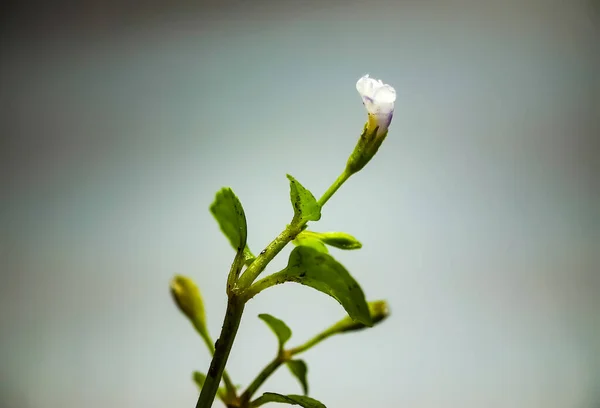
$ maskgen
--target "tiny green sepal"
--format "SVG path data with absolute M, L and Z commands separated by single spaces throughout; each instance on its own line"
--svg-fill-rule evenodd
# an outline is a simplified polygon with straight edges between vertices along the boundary
M 294 217 L 293 222 L 302 224 L 308 221 L 318 221 L 321 217 L 321 208 L 313 194 L 294 178 L 288 174 L 287 177 L 290 182 L 290 197 L 294 210 Z
M 317 400 L 306 396 L 298 395 L 282 395 L 280 394 L 267 392 L 265 393 L 250 404 L 254 408 L 270 402 L 281 403 L 293 405 L 298 405 L 304 408 L 327 408 L 324 404 Z
M 297 378 L 301 385 L 303 390 L 304 395 L 308 395 L 308 390 L 307 373 L 308 369 L 306 363 L 302 360 L 291 360 L 286 363 L 291 373 Z
M 177 275 L 171 280 L 170 287 L 170 291 L 175 302 L 180 310 L 192 323 L 198 330 L 206 332 L 206 320 L 205 311 L 202 298 L 198 288 L 192 279 L 181 275 Z
M 257 316 L 266 323 L 278 338 L 279 351 L 283 350 L 284 345 L 290 338 L 292 334 L 291 330 L 283 321 L 268 314 L 261 314 Z
M 351 174 L 356 173 L 364 168 L 368 162 L 372 159 L 387 136 L 387 131 L 380 133 L 378 132 L 379 127 L 371 125 L 368 121 L 364 128 L 355 148 L 349 158 L 345 169 Z

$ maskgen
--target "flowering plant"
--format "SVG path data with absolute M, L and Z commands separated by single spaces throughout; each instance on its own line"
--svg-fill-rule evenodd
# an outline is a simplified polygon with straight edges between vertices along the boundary
M 201 390 L 196 408 L 210 408 L 216 396 L 229 408 L 252 408 L 271 402 L 299 405 L 306 408 L 325 408 L 324 404 L 308 396 L 307 365 L 298 355 L 333 335 L 365 329 L 382 321 L 390 314 L 386 302 L 381 300 L 368 302 L 359 284 L 346 269 L 329 254 L 328 247 L 350 250 L 361 248 L 361 243 L 351 235 L 341 232 L 320 232 L 308 230 L 308 223 L 320 220 L 322 207 L 351 176 L 362 169 L 376 153 L 387 135 L 393 114 L 396 95 L 393 87 L 366 75 L 358 80 L 356 87 L 368 112 L 368 118 L 358 142 L 347 162 L 345 169 L 318 201 L 311 192 L 290 175 L 290 197 L 294 212 L 291 223 L 256 257 L 248 246 L 246 217 L 240 201 L 230 188 L 222 188 L 209 209 L 236 252 L 227 279 L 226 291 L 228 302 L 221 333 L 215 344 L 207 330 L 204 306 L 199 289 L 189 277 L 177 276 L 171 281 L 171 292 L 177 306 L 193 325 L 214 357 L 206 374 L 195 372 L 193 378 Z M 234 342 L 246 303 L 266 289 L 286 282 L 294 282 L 313 288 L 334 298 L 345 310 L 348 316 L 328 328 L 303 344 L 292 348 L 284 347 L 293 333 L 284 322 L 268 314 L 259 315 L 278 338 L 278 349 L 274 358 L 245 390 L 239 394 L 225 367 Z M 284 395 L 268 392 L 254 399 L 254 393 L 281 365 L 286 365 L 302 386 L 303 395 Z M 295 246 L 284 269 L 257 280 L 270 262 L 290 241 Z

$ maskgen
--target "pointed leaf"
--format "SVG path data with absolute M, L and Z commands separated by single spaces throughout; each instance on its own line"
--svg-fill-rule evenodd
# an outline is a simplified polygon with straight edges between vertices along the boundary
M 278 338 L 279 346 L 280 351 L 292 335 L 291 329 L 281 320 L 274 317 L 268 314 L 260 314 L 258 317 L 264 321 L 268 325 Z
M 320 252 L 325 253 L 329 252 L 327 247 L 322 241 L 317 238 L 313 237 L 309 235 L 304 235 L 301 233 L 292 241 L 295 246 L 307 246 L 311 247 Z
M 291 360 L 286 363 L 291 372 L 300 382 L 303 389 L 304 394 L 306 395 L 308 394 L 307 371 L 307 367 L 306 363 L 302 360 Z
M 226 236 L 235 250 L 239 252 L 243 250 L 244 254 L 244 259 L 247 261 L 254 257 L 247 246 L 247 225 L 244 211 L 240 201 L 230 188 L 223 188 L 216 194 L 215 201 L 210 205 L 210 210 L 217 221 L 222 231 Z
M 311 287 L 335 298 L 344 308 L 351 318 L 370 327 L 373 325 L 364 293 L 358 283 L 341 264 L 328 254 L 321 253 L 312 248 L 304 246 L 298 246 L 291 252 L 287 267 L 281 271 L 267 277 L 263 280 L 269 285 L 283 283 L 287 281 L 299 283 Z
M 254 401 L 251 405 L 253 407 L 257 407 L 270 402 L 283 403 L 293 405 L 299 405 L 305 408 L 326 408 L 326 406 L 317 400 L 306 396 L 296 395 L 284 395 L 273 393 L 264 393 L 263 395 Z
M 321 209 L 317 201 L 311 192 L 305 188 L 295 179 L 291 175 L 287 175 L 287 177 L 290 181 L 290 198 L 294 208 L 294 219 L 301 222 L 308 221 L 318 221 L 321 217 Z

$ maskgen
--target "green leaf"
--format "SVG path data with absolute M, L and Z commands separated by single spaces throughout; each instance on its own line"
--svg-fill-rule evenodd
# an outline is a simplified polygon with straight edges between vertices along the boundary
M 301 246 L 299 245 L 311 247 L 320 252 L 324 253 L 328 253 L 328 248 L 320 239 L 301 233 L 292 241 L 295 246 Z
M 283 321 L 272 316 L 268 314 L 261 314 L 257 316 L 264 321 L 268 325 L 278 338 L 279 346 L 279 350 L 283 349 L 284 345 L 290 338 L 292 334 L 291 330 Z
M 253 407 L 257 407 L 270 402 L 283 403 L 294 405 L 299 405 L 305 408 L 326 408 L 326 406 L 317 400 L 306 396 L 298 395 L 284 395 L 273 393 L 264 393 L 263 395 L 254 401 L 251 405 Z
M 290 198 L 294 208 L 294 220 L 299 222 L 312 221 L 318 221 L 321 217 L 321 209 L 317 201 L 310 191 L 305 188 L 295 179 L 291 175 L 287 175 L 287 177 L 290 181 Z
M 328 254 L 321 253 L 312 248 L 304 246 L 298 246 L 291 252 L 287 267 L 281 271 L 267 277 L 263 281 L 269 286 L 286 282 L 286 281 L 295 282 L 314 288 L 334 298 L 341 304 L 352 319 L 371 327 L 373 325 L 364 293 L 358 283 L 341 264 Z M 256 282 L 259 287 L 260 282 Z
M 302 360 L 291 360 L 287 362 L 287 365 L 293 375 L 298 379 L 302 386 L 304 394 L 306 395 L 308 394 L 307 371 L 307 367 L 306 363 Z
M 222 188 L 216 195 L 215 200 L 210 207 L 210 211 L 218 222 L 221 230 L 229 240 L 233 248 L 239 252 L 243 250 L 244 254 L 244 258 L 247 262 L 254 258 L 247 246 L 247 226 L 245 214 L 241 203 L 237 197 L 230 188 Z

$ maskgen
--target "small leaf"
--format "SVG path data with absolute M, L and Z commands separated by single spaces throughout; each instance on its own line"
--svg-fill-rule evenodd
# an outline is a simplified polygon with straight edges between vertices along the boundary
M 240 201 L 230 188 L 223 188 L 216 194 L 215 201 L 210 205 L 210 210 L 217 221 L 222 231 L 226 236 L 235 250 L 239 252 L 243 250 L 245 259 L 248 260 L 254 257 L 247 246 L 247 225 L 244 211 Z
M 264 321 L 268 325 L 278 338 L 279 346 L 280 351 L 292 335 L 291 329 L 281 320 L 274 317 L 268 314 L 261 314 L 257 316 Z
M 287 267 L 281 271 L 267 277 L 263 280 L 276 284 L 283 283 L 287 281 L 296 282 L 313 288 L 331 296 L 341 304 L 352 319 L 371 327 L 373 325 L 364 293 L 358 283 L 341 264 L 328 254 L 321 253 L 312 248 L 304 246 L 298 246 L 291 252 Z
M 270 402 L 283 403 L 294 405 L 299 405 L 305 408 L 326 408 L 326 406 L 317 400 L 306 396 L 296 395 L 284 395 L 273 393 L 267 392 L 257 399 L 250 405 L 253 407 L 257 407 Z
M 305 188 L 295 179 L 291 175 L 287 175 L 287 177 L 290 181 L 290 198 L 294 208 L 294 220 L 302 222 L 309 221 L 318 221 L 321 217 L 321 209 L 317 201 L 311 192 Z
M 294 245 L 299 246 L 301 245 L 311 247 L 320 252 L 324 253 L 328 253 L 328 249 L 324 243 L 320 240 L 309 235 L 306 235 L 301 232 L 296 238 L 292 241 Z
M 291 360 L 287 362 L 287 365 L 293 375 L 298 379 L 302 386 L 304 394 L 306 395 L 308 394 L 307 371 L 307 367 L 306 363 L 302 360 Z

